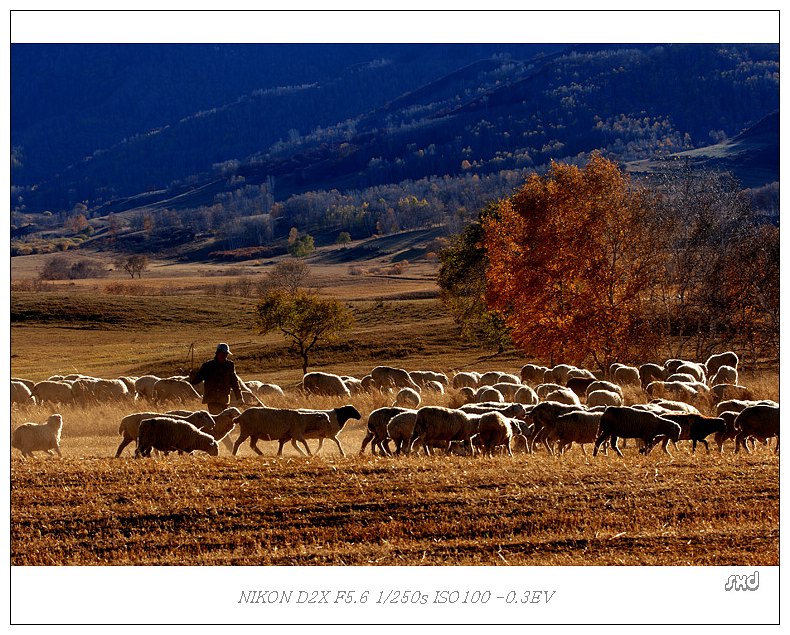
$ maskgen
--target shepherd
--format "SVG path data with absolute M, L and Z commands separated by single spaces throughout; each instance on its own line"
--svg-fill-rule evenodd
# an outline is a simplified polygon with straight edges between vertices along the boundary
M 194 385 L 204 382 L 203 401 L 207 406 L 210 414 L 215 415 L 227 408 L 230 402 L 230 393 L 233 392 L 239 402 L 242 401 L 240 383 L 235 371 L 235 364 L 227 358 L 232 355 L 226 342 L 217 345 L 214 358 L 204 363 L 197 372 L 190 370 L 189 379 L 190 383 Z

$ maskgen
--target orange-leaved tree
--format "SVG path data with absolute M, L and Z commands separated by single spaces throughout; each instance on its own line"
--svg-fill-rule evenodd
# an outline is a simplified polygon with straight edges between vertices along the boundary
M 487 303 L 491 309 L 504 313 L 514 344 L 527 355 L 553 363 L 566 362 L 579 364 L 588 359 L 604 370 L 613 361 L 636 361 L 647 349 L 651 339 L 648 317 L 649 291 L 660 267 L 662 236 L 653 219 L 650 191 L 632 187 L 630 180 L 615 163 L 594 152 L 585 168 L 554 162 L 545 176 L 532 175 L 517 193 L 500 203 L 498 214 L 489 216 L 484 223 L 484 244 L 488 259 Z

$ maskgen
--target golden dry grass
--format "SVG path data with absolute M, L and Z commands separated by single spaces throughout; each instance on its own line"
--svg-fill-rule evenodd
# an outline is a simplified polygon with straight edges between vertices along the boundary
M 245 444 L 234 458 L 224 448 L 216 459 L 205 455 L 133 459 L 130 445 L 119 460 L 112 458 L 119 442 L 118 423 L 125 413 L 148 408 L 137 404 L 59 409 L 64 416 L 63 459 L 23 460 L 15 450 L 11 461 L 12 564 L 51 564 L 358 565 L 778 565 L 778 458 L 769 447 L 759 445 L 754 455 L 734 454 L 730 443 L 725 454 L 698 452 L 683 447 L 670 458 L 656 450 L 645 458 L 627 447 L 624 460 L 612 455 L 586 456 L 577 448 L 559 458 L 542 452 L 485 458 L 415 455 L 392 458 L 358 454 L 365 431 L 364 421 L 351 421 L 339 435 L 347 456 L 343 457 L 330 441 L 317 457 L 301 457 L 288 444 L 281 459 L 276 457 L 276 443 L 258 443 L 266 455 L 258 457 Z M 388 402 L 381 396 L 354 399 L 363 416 Z M 13 411 L 18 420 L 42 420 L 48 410 L 40 406 Z M 298 404 L 331 408 L 341 400 L 315 398 Z M 294 396 L 272 401 L 271 405 L 297 405 Z M 430 402 L 449 403 L 451 395 Z

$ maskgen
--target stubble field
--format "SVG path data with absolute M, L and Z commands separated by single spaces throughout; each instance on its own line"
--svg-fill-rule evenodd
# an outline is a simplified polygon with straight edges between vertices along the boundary
M 759 445 L 753 454 L 733 454 L 731 441 L 723 454 L 679 448 L 670 458 L 658 449 L 646 457 L 627 447 L 623 460 L 613 455 L 585 456 L 578 447 L 559 458 L 542 452 L 485 458 L 433 456 L 382 457 L 359 453 L 367 414 L 392 397 L 352 398 L 364 419 L 350 422 L 340 434 L 346 457 L 329 441 L 315 458 L 300 457 L 290 447 L 277 459 L 276 444 L 260 443 L 266 455 L 260 458 L 245 447 L 234 458 L 224 448 L 216 458 L 204 455 L 133 459 L 130 446 L 120 459 L 113 458 L 120 439 L 117 430 L 121 416 L 142 409 L 136 403 L 64 408 L 63 459 L 22 460 L 14 450 L 11 461 L 11 558 L 14 565 L 771 565 L 779 562 L 779 460 L 771 448 Z M 11 375 L 39 380 L 57 373 L 79 372 L 103 377 L 174 373 L 189 367 L 189 345 L 194 341 L 196 364 L 208 357 L 217 341 L 229 341 L 241 377 L 292 386 L 302 375 L 281 338 L 256 336 L 252 327 L 253 299 L 200 295 L 108 296 L 96 290 L 75 288 L 51 293 L 13 293 Z M 418 296 L 431 285 L 427 281 L 395 281 L 383 298 L 367 291 L 357 295 L 352 284 L 328 290 L 354 307 L 358 322 L 344 340 L 317 353 L 311 369 L 361 376 L 380 363 L 420 370 L 517 370 L 525 361 L 512 353 L 493 357 L 460 342 L 437 300 Z M 43 421 L 52 410 L 37 406 L 10 409 L 11 428 L 25 421 Z M 776 370 L 751 378 L 762 386 L 763 396 L 778 399 Z M 304 400 L 291 393 L 280 405 L 327 407 L 341 404 L 331 400 Z M 434 402 L 449 405 L 456 396 L 449 393 Z

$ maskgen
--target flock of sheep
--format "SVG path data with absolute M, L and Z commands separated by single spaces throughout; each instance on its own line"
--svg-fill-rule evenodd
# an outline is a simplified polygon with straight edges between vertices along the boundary
M 319 372 L 306 373 L 299 389 L 305 393 L 348 398 L 375 390 L 392 395 L 393 404 L 370 412 L 360 454 L 370 445 L 374 455 L 408 454 L 421 448 L 428 455 L 437 449 L 469 455 L 519 451 L 531 453 L 542 447 L 550 454 L 561 454 L 574 445 L 593 444 L 593 455 L 610 448 L 623 457 L 618 440 L 634 439 L 644 455 L 659 443 L 668 454 L 668 444 L 690 439 L 693 452 L 699 441 L 709 450 L 707 438 L 712 435 L 721 453 L 727 440 L 735 439 L 735 452 L 776 436 L 775 453 L 779 447 L 779 405 L 772 401 L 754 401 L 748 388 L 738 383 L 738 356 L 731 352 L 711 356 L 704 364 L 676 359 L 636 367 L 613 363 L 606 380 L 597 378 L 591 371 L 564 364 L 548 368 L 532 364 L 524 365 L 518 375 L 504 372 L 458 372 L 450 378 L 445 373 L 378 366 L 362 379 Z M 114 456 L 119 457 L 127 445 L 136 440 L 136 455 L 146 457 L 154 450 L 165 453 L 201 451 L 217 457 L 220 442 L 235 455 L 245 441 L 259 455 L 258 441 L 278 441 L 278 457 L 288 442 L 301 454 L 312 455 L 307 439 L 319 439 L 318 452 L 327 438 L 346 456 L 338 436 L 347 421 L 363 418 L 354 404 L 326 410 L 265 407 L 263 400 L 285 394 L 278 385 L 243 381 L 242 401 L 213 416 L 204 411 L 173 410 L 136 412 L 124 417 L 119 426 L 121 441 Z M 12 378 L 12 403 L 86 404 L 126 398 L 158 405 L 200 399 L 200 395 L 184 377 L 160 378 L 149 376 L 110 380 L 74 375 L 53 377 L 38 383 Z M 12 432 L 12 446 L 29 458 L 35 450 L 60 454 L 61 416 L 54 413 L 45 424 L 25 423 Z M 449 394 L 459 407 L 421 406 L 423 397 L 428 393 Z M 235 428 L 239 433 L 234 443 L 230 437 Z

